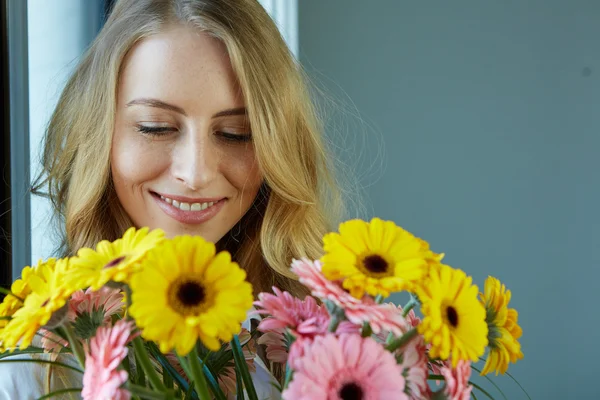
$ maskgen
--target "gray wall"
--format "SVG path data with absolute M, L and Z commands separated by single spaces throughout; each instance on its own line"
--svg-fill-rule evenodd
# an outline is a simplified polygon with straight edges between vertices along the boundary
M 299 2 L 300 58 L 309 73 L 337 98 L 353 103 L 368 126 L 350 122 L 335 134 L 338 144 L 345 146 L 344 134 L 355 140 L 365 134 L 372 144 L 383 138 L 386 166 L 367 190 L 365 201 L 373 206 L 366 214 L 393 220 L 431 243 L 435 250 L 447 253 L 447 263 L 471 273 L 481 288 L 488 273 L 496 276 L 510 287 L 524 333 L 522 343 L 525 359 L 509 369 L 535 399 L 600 398 L 596 372 L 599 357 L 600 315 L 597 304 L 600 277 L 599 226 L 600 184 L 597 180 L 600 118 L 600 1 L 533 0 L 523 1 L 470 1 L 434 2 L 394 0 L 303 0 Z M 501 376 L 495 380 L 511 400 L 526 398 L 509 378 Z M 365 155 L 375 157 L 378 145 L 370 145 Z

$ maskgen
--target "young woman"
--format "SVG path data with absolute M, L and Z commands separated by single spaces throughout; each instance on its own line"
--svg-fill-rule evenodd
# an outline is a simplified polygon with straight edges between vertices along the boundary
M 200 235 L 232 253 L 234 259 L 246 270 L 256 292 L 267 291 L 274 285 L 298 295 L 303 291 L 287 268 L 292 258 L 321 256 L 321 237 L 337 223 L 341 205 L 320 128 L 300 70 L 271 19 L 256 0 L 118 0 L 107 22 L 68 82 L 48 127 L 43 162 L 45 175 L 36 188 L 47 191 L 58 215 L 64 223 L 64 255 L 74 255 L 80 247 L 93 247 L 100 239 L 117 240 L 129 226 L 161 228 L 170 236 L 183 234 Z M 0 364 L 0 392 L 12 398 L 30 398 L 74 381 L 57 378 L 59 371 L 40 364 Z M 254 378 L 263 394 L 271 396 L 268 373 L 258 371 Z

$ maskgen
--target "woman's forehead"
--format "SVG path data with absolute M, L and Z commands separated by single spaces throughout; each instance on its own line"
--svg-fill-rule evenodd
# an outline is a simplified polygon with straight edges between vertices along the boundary
M 119 101 L 126 104 L 139 98 L 154 98 L 176 104 L 191 114 L 196 114 L 196 107 L 200 107 L 203 112 L 217 112 L 221 109 L 239 108 L 244 106 L 243 98 L 225 46 L 220 40 L 193 28 L 176 26 L 144 39 L 134 46 L 124 61 L 119 83 Z

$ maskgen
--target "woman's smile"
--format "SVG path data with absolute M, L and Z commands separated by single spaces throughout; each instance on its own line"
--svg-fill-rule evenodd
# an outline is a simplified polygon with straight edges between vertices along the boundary
M 156 192 L 150 192 L 151 195 L 161 209 L 165 214 L 179 222 L 187 224 L 200 224 L 209 220 L 219 213 L 227 200 L 225 197 L 217 198 L 191 198 L 183 196 L 179 196 L 168 194 L 160 194 Z

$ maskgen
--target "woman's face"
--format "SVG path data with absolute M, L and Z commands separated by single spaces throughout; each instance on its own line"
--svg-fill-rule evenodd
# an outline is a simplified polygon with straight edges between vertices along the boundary
M 255 157 L 244 100 L 234 74 L 224 45 L 219 41 L 191 28 L 175 27 L 160 34 L 144 39 L 131 50 L 124 63 L 119 82 L 117 108 L 111 156 L 112 177 L 118 198 L 127 213 L 137 227 L 161 228 L 170 236 L 184 234 L 199 235 L 212 242 L 217 242 L 235 225 L 252 205 L 262 181 Z

